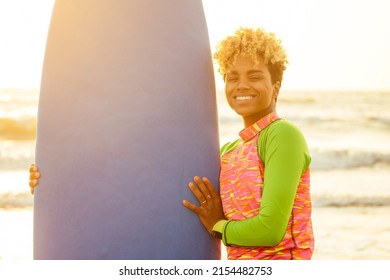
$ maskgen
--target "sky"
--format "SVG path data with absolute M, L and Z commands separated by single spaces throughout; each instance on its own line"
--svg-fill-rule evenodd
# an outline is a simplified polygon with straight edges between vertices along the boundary
M 384 0 L 261 0 L 202 0 L 209 31 L 212 52 L 217 42 L 240 26 L 261 27 L 276 34 L 282 41 L 287 51 L 289 62 L 284 78 L 283 88 L 299 90 L 390 90 L 390 71 L 387 70 L 390 63 L 390 0 Z M 47 33 L 54 0 L 0 0 L 0 88 L 39 88 Z M 216 74 L 217 88 L 224 87 L 221 78 Z

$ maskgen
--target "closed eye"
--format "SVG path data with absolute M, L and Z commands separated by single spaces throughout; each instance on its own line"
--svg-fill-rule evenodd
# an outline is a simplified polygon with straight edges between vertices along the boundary
M 249 77 L 251 81 L 257 81 L 263 79 L 263 77 L 259 75 L 252 75 Z
M 228 76 L 227 79 L 227 81 L 232 82 L 234 82 L 238 80 L 238 77 L 236 76 Z

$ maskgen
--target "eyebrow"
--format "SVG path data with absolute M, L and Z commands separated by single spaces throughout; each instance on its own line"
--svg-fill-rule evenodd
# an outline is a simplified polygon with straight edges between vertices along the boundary
M 264 73 L 264 71 L 260 70 L 250 70 L 246 73 L 250 74 L 259 73 Z
M 246 73 L 248 74 L 252 74 L 259 73 L 263 74 L 265 72 L 261 70 L 250 70 Z M 231 72 L 226 75 L 236 75 L 239 73 L 236 71 L 231 71 Z

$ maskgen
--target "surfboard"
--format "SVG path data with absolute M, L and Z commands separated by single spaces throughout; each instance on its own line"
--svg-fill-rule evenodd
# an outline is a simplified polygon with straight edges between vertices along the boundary
M 182 205 L 182 199 L 195 199 L 187 186 L 195 175 L 206 176 L 218 187 L 219 163 L 219 142 L 214 77 L 206 22 L 201 0 L 171 0 L 165 1 L 143 0 L 57 0 L 54 6 L 48 35 L 42 74 L 38 114 L 36 161 L 42 175 L 34 194 L 34 259 L 220 259 L 220 242 L 208 234 L 196 216 Z

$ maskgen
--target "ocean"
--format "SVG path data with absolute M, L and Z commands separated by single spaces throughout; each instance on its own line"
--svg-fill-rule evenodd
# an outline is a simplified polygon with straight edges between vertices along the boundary
M 311 189 L 314 207 L 335 206 L 339 207 L 356 206 L 390 206 L 390 92 L 384 91 L 295 91 L 281 90 L 277 106 L 279 116 L 295 123 L 305 135 L 312 158 L 311 171 Z M 33 200 L 28 188 L 28 167 L 34 161 L 36 128 L 36 118 L 38 107 L 39 89 L 0 89 L 0 209 L 24 209 L 33 207 Z M 237 139 L 239 131 L 243 128 L 242 120 L 227 105 L 222 91 L 217 91 L 220 144 Z

